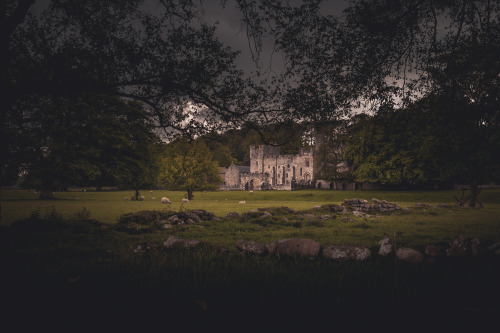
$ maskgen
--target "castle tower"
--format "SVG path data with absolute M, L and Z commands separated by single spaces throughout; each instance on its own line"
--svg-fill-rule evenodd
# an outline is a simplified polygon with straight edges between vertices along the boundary
M 265 173 L 265 160 L 271 157 L 275 158 L 275 157 L 279 155 L 279 147 L 274 146 L 262 145 L 257 146 L 250 146 L 250 173 Z

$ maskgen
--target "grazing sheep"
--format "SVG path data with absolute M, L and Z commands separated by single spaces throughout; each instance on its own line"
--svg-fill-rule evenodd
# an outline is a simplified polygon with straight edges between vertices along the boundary
M 161 203 L 167 204 L 171 204 L 171 202 L 168 198 L 164 197 L 161 198 Z
M 244 200 L 239 202 L 241 204 L 246 204 L 246 201 Z
M 250 189 L 249 194 L 253 194 L 253 190 L 251 190 Z
M 126 197 L 125 200 L 130 200 L 130 198 L 128 197 Z
M 152 190 L 149 191 L 151 195 L 153 192 Z
M 156 198 L 154 197 L 152 197 L 152 200 L 156 200 Z
M 145 200 L 145 197 L 144 196 L 140 196 L 140 200 Z
M 182 199 L 183 204 L 185 202 L 189 202 L 189 200 L 185 198 Z

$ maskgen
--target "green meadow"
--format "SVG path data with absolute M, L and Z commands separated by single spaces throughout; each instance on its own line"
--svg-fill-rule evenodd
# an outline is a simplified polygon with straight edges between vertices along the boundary
M 454 196 L 461 197 L 461 191 L 340 191 L 318 190 L 284 191 L 257 191 L 251 194 L 246 191 L 195 192 L 195 199 L 186 203 L 182 203 L 185 193 L 181 191 L 143 190 L 144 201 L 125 200 L 133 194 L 133 191 L 73 192 L 62 192 L 56 193 L 57 200 L 37 200 L 37 194 L 32 191 L 1 191 L 1 225 L 7 226 L 17 220 L 26 219 L 34 214 L 43 216 L 53 212 L 66 219 L 70 219 L 82 212 L 101 223 L 116 224 L 122 214 L 148 210 L 162 210 L 175 211 L 195 209 L 203 209 L 222 219 L 222 221 L 212 222 L 209 228 L 182 227 L 157 233 L 156 237 L 162 239 L 173 233 L 181 234 L 233 249 L 237 237 L 261 241 L 267 243 L 284 237 L 305 237 L 314 239 L 325 245 L 361 245 L 369 247 L 374 246 L 385 234 L 392 237 L 396 236 L 408 246 L 423 248 L 428 244 L 448 242 L 462 234 L 471 237 L 477 237 L 494 241 L 500 240 L 500 189 L 483 190 L 480 197 L 484 207 L 480 209 L 461 208 L 456 206 Z M 373 198 L 397 203 L 401 208 L 409 208 L 408 212 L 399 211 L 379 216 L 356 217 L 351 214 L 337 214 L 336 218 L 310 224 L 298 221 L 291 227 L 292 223 L 277 223 L 264 227 L 257 224 L 246 223 L 224 218 L 229 212 L 243 214 L 251 210 L 269 208 L 287 207 L 295 210 L 321 215 L 329 212 L 316 207 L 329 204 L 341 204 L 344 199 L 361 198 L 369 201 Z M 168 197 L 173 204 L 167 205 L 159 203 L 162 197 Z M 429 207 L 417 207 L 416 203 L 427 203 Z
M 77 327 L 86 331 L 102 329 L 103 322 L 112 329 L 144 329 L 155 323 L 182 332 L 212 327 L 233 330 L 309 330 L 317 325 L 332 325 L 338 328 L 352 328 L 390 323 L 402 331 L 415 326 L 439 325 L 443 328 L 462 327 L 465 319 L 475 324 L 498 319 L 500 264 L 498 257 L 450 259 L 437 264 L 409 264 L 395 260 L 394 256 L 377 256 L 378 242 L 387 234 L 397 247 L 411 247 L 423 251 L 428 244 L 447 245 L 460 235 L 484 240 L 488 244 L 500 241 L 500 188 L 482 191 L 480 198 L 484 208 L 461 208 L 456 206 L 454 196 L 461 197 L 461 191 L 334 191 L 322 190 L 246 192 L 198 192 L 190 203 L 181 203 L 184 192 L 142 190 L 145 201 L 124 200 L 132 195 L 132 191 L 102 192 L 56 192 L 58 200 L 40 201 L 32 191 L 1 191 L 2 218 L 0 226 L 0 292 L 7 307 L 6 318 L 27 314 L 45 328 L 56 326 L 63 331 Z M 373 253 L 371 260 L 339 262 L 326 259 L 277 256 L 242 256 L 234 245 L 237 240 L 246 239 L 268 243 L 290 237 L 311 238 L 325 247 L 332 245 L 355 245 L 369 247 Z M 147 223 L 136 225 L 119 223 L 122 214 L 146 211 L 170 212 L 202 208 L 220 218 L 192 225 L 173 225 L 169 228 Z M 358 218 L 349 212 L 332 213 L 325 205 L 340 204 L 347 198 L 378 199 L 396 203 L 404 209 Z M 163 244 L 171 235 L 203 241 L 202 245 L 192 249 L 164 249 Z M 268 210 L 273 217 L 262 221 L 244 214 L 253 209 Z M 159 203 L 163 195 L 171 200 L 171 206 Z M 226 218 L 228 212 L 239 212 L 239 218 Z M 21 329 L 30 322 L 22 320 L 15 322 Z M 318 217 L 306 219 L 305 215 Z

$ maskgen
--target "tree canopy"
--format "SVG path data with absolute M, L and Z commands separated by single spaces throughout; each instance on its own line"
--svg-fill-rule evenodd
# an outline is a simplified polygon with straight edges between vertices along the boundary
M 390 113 L 381 116 L 393 121 L 412 119 L 413 115 L 401 116 L 398 110 L 410 110 L 418 106 L 435 113 L 435 119 L 447 123 L 441 134 L 454 138 L 442 141 L 469 147 L 450 157 L 452 162 L 460 159 L 462 173 L 472 184 L 492 161 L 488 156 L 498 137 L 499 102 L 500 1 L 496 0 L 351 0 L 342 14 L 325 13 L 328 3 L 321 0 L 286 1 L 282 0 L 235 0 L 245 25 L 250 49 L 257 62 L 267 41 L 273 41 L 273 56 L 281 55 L 284 70 L 276 71 L 266 66 L 260 66 L 251 78 L 235 65 L 238 52 L 220 42 L 216 34 L 217 25 L 205 21 L 202 0 L 160 0 L 104 1 L 50 0 L 47 7 L 40 12 L 30 10 L 37 0 L 8 0 L 2 8 L 1 53 L 3 59 L 1 70 L 2 89 L 8 96 L 0 101 L 0 151 L 2 159 L 2 182 L 13 171 L 9 161 L 12 146 L 7 122 L 20 116 L 19 110 L 27 108 L 49 110 L 43 107 L 46 102 L 98 94 L 137 101 L 146 109 L 151 120 L 169 136 L 176 134 L 192 136 L 235 128 L 254 129 L 277 122 L 288 124 L 336 120 L 357 111 Z M 374 147 L 380 150 L 377 158 L 383 159 L 389 169 L 400 170 L 384 177 L 393 180 L 423 181 L 426 166 L 410 154 L 414 146 Z M 227 150 L 219 148 L 217 158 L 225 164 L 230 160 Z M 385 142 L 395 140 L 379 132 L 377 125 L 371 134 Z M 262 132 L 252 133 L 250 141 L 257 143 L 265 137 Z M 367 179 L 373 179 L 372 168 L 357 172 Z M 301 138 L 289 141 L 290 151 L 299 145 Z M 233 159 L 244 160 L 230 148 Z M 469 137 L 470 141 L 464 143 L 461 137 Z M 34 117 L 32 123 L 43 119 Z
M 10 162 L 11 168 L 17 166 L 15 174 L 23 174 L 23 185 L 40 189 L 42 198 L 51 198 L 53 189 L 71 186 L 124 186 L 136 188 L 149 184 L 153 184 L 156 179 L 158 167 L 156 162 L 160 146 L 159 137 L 153 133 L 153 127 L 146 111 L 137 102 L 124 102 L 118 98 L 100 95 L 81 95 L 63 99 L 44 100 L 44 104 L 34 109 L 28 100 L 25 108 L 20 108 L 9 120 L 8 132 L 12 139 L 10 140 L 12 155 Z
M 186 190 L 188 198 L 188 200 L 193 200 L 193 191 L 215 190 L 219 188 L 223 180 L 220 175 L 219 166 L 217 162 L 213 160 L 212 154 L 206 145 L 201 141 L 188 142 L 184 140 L 179 141 L 170 145 L 166 149 L 165 156 L 162 162 L 162 168 L 159 179 L 162 184 L 169 190 Z

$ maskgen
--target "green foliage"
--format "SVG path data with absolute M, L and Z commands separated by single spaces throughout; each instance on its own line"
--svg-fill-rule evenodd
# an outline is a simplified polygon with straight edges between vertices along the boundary
M 46 192 L 52 191 L 56 188 L 65 188 L 71 185 L 100 187 L 104 185 L 117 186 L 143 187 L 153 183 L 157 176 L 158 169 L 157 160 L 160 139 L 154 133 L 148 114 L 139 104 L 104 95 L 82 95 L 69 98 L 48 100 L 37 108 L 29 109 L 30 102 L 14 117 L 8 119 L 12 136 L 11 144 L 16 152 L 12 157 L 12 162 L 17 164 L 24 175 L 22 184 L 26 187 L 34 187 Z
M 219 166 L 217 162 L 213 161 L 211 152 L 202 141 L 196 141 L 191 143 L 180 141 L 175 143 L 172 147 L 167 148 L 167 153 L 162 163 L 163 168 L 160 175 L 160 181 L 167 189 L 174 190 L 186 190 L 188 194 L 188 199 L 192 200 L 194 191 L 202 191 L 219 189 L 222 179 L 219 174 Z
M 349 166 L 345 164 L 344 152 L 346 151 L 348 133 L 347 131 L 348 125 L 347 121 L 331 121 L 329 122 L 322 122 L 315 124 L 315 131 L 316 137 L 315 148 L 316 178 L 319 179 L 331 181 L 338 180 L 350 180 L 352 177 L 351 171 Z
M 441 95 L 437 94 L 428 96 L 402 110 L 380 110 L 375 116 L 362 118 L 351 126 L 345 157 L 353 164 L 355 169 L 353 173 L 356 181 L 363 182 L 398 184 L 407 183 L 412 184 L 454 182 L 468 183 L 496 181 L 500 175 L 496 166 L 500 165 L 498 154 L 494 153 L 500 146 L 493 138 L 500 130 L 498 119 L 490 119 L 487 113 L 475 112 L 476 106 L 467 100 L 451 99 L 444 91 Z
M 300 147 L 308 147 L 311 139 L 307 136 L 311 133 L 309 124 L 286 121 L 260 126 L 251 124 L 243 127 L 237 130 L 233 129 L 220 134 L 214 133 L 208 134 L 198 139 L 205 142 L 218 162 L 220 166 L 228 167 L 233 161 L 237 164 L 248 165 L 250 161 L 249 150 L 249 145 L 256 145 L 271 144 L 280 146 L 280 154 L 298 154 Z

